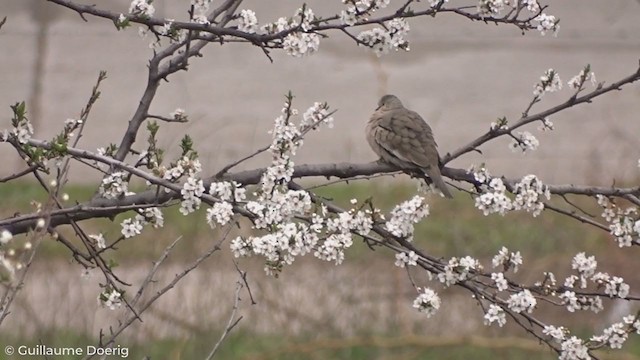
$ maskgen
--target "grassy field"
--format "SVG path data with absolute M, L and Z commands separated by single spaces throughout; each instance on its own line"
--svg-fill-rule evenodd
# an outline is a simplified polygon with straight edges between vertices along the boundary
M 623 276 L 635 291 L 640 282 L 634 271 L 638 253 L 635 249 L 619 249 L 607 233 L 550 212 L 545 212 L 536 219 L 526 213 L 485 216 L 475 208 L 470 197 L 459 194 L 454 200 L 430 199 L 431 215 L 417 226 L 416 244 L 432 255 L 444 257 L 471 255 L 487 261 L 503 246 L 522 252 L 528 272 L 521 272 L 518 279 L 524 281 L 536 278 L 546 269 L 552 268 L 559 278 L 571 270 L 570 260 L 580 250 L 597 256 L 599 265 L 611 273 Z M 425 336 L 391 328 L 385 333 L 367 333 L 345 336 L 339 333 L 257 334 L 243 328 L 232 333 L 221 348 L 218 358 L 227 359 L 523 359 L 552 359 L 556 356 L 546 348 L 525 337 L 522 331 L 510 332 L 479 328 L 478 337 Z M 142 235 L 123 243 L 118 252 L 108 255 L 123 266 L 145 259 L 155 259 L 169 242 L 182 235 L 190 241 L 183 242 L 171 260 L 178 263 L 200 252 L 218 234 L 207 226 L 202 209 L 196 216 L 184 217 L 173 208 L 165 210 L 165 229 L 146 229 Z M 122 340 L 130 349 L 129 357 L 138 359 L 148 354 L 151 359 L 190 359 L 203 358 L 219 338 L 220 331 L 204 330 L 183 338 L 158 338 L 141 343 Z M 347 208 L 350 198 L 363 200 L 373 196 L 375 206 L 385 210 L 416 193 L 413 184 L 390 185 L 386 182 L 369 181 L 336 185 L 318 189 L 317 193 Z M 91 336 L 68 329 L 49 328 L 44 323 L 35 338 L 0 328 L 0 345 L 45 343 L 49 346 L 84 346 L 95 341 Z M 13 183 L 0 185 L 3 216 L 30 212 L 32 199 L 44 201 L 46 195 L 33 183 Z M 393 261 L 388 251 L 371 251 L 358 241 L 348 252 L 347 261 L 355 265 L 379 261 Z M 116 238 L 120 231 L 119 221 L 131 214 L 119 215 L 115 220 L 101 219 L 82 222 L 89 233 L 102 231 L 108 239 Z M 46 240 L 36 261 L 42 262 L 68 260 L 70 252 L 54 240 Z M 640 352 L 640 341 L 634 340 L 627 343 L 623 352 L 601 353 L 604 359 L 634 359 Z M 70 196 L 70 203 L 86 201 L 95 189 L 87 186 L 69 186 L 66 190 Z M 593 204 L 583 203 L 584 208 L 595 215 L 601 213 Z M 586 325 L 582 325 L 585 334 L 594 332 Z M 212 329 L 222 329 L 224 324 L 212 324 Z M 63 233 L 71 235 L 70 229 L 61 229 Z

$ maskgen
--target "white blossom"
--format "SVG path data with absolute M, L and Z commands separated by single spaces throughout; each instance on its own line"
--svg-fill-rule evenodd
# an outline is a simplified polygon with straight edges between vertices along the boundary
M 375 28 L 371 30 L 362 31 L 357 37 L 359 44 L 363 44 L 371 48 L 375 53 L 379 57 L 384 54 L 388 53 L 391 47 L 391 36 L 388 32 L 381 28 Z
M 561 342 L 561 350 L 559 360 L 590 360 L 591 356 L 589 355 L 587 347 L 582 340 L 574 336 Z
M 121 231 L 122 235 L 126 238 L 130 238 L 137 235 L 141 234 L 143 227 L 143 225 L 138 219 L 128 218 L 123 220 L 121 224 L 122 229 Z
M 429 4 L 431 7 L 435 7 L 440 3 L 446 3 L 450 0 L 428 0 Z
M 612 349 L 621 349 L 623 344 L 628 338 L 628 333 L 626 327 L 624 323 L 614 323 L 609 327 L 604 330 L 602 335 L 598 336 L 594 336 L 589 340 L 596 342 L 603 343 L 607 345 Z
M 441 302 L 440 298 L 436 292 L 429 288 L 425 288 L 422 293 L 420 293 L 413 303 L 413 307 L 426 314 L 427 314 L 427 317 L 431 317 L 440 308 Z
M 498 15 L 504 10 L 505 6 L 509 4 L 509 0 L 480 0 L 477 7 L 477 10 L 480 16 L 485 17 L 489 16 Z
M 477 271 L 482 269 L 482 267 L 477 259 L 472 258 L 468 256 L 459 259 L 455 257 L 451 258 L 443 269 L 442 272 L 437 275 L 437 279 L 446 286 L 450 286 L 462 281 L 469 279 L 472 275 L 472 271 Z
M 205 25 L 209 25 L 210 23 L 206 14 L 204 13 L 195 13 L 191 21 L 195 23 Z
M 630 330 L 636 332 L 636 334 L 640 334 L 640 320 L 637 315 L 635 315 L 631 314 L 624 317 L 623 318 L 623 322 L 628 325 L 630 326 Z
M 122 305 L 121 293 L 114 289 L 110 291 L 106 292 L 108 291 L 103 292 L 98 296 L 98 300 L 102 305 L 107 307 L 111 310 L 114 310 L 118 308 Z
M 252 10 L 244 9 L 239 12 L 238 25 L 238 30 L 248 33 L 256 33 L 259 29 L 258 24 L 258 20 L 254 11 Z
M 295 57 L 301 57 L 306 55 L 310 55 L 318 51 L 319 46 L 320 42 L 320 35 L 313 33 L 304 33 L 298 32 L 296 33 L 292 33 L 287 35 L 283 41 L 283 48 L 286 52 L 288 54 Z
M 417 265 L 417 261 L 419 258 L 417 254 L 416 255 L 414 251 L 409 251 L 411 252 L 401 252 L 396 254 L 395 257 L 396 258 L 395 265 L 401 268 L 403 268 L 406 266 L 415 266 Z
M 526 131 L 522 132 L 518 132 L 515 137 L 509 145 L 509 148 L 514 152 L 519 150 L 525 153 L 529 150 L 533 151 L 537 149 L 539 145 L 539 141 L 530 133 Z
M 106 242 L 104 237 L 102 233 L 100 233 L 96 235 L 92 234 L 87 236 L 93 240 L 97 248 L 102 249 L 106 248 Z
M 212 182 L 209 189 L 208 193 L 213 196 L 218 198 L 223 201 L 234 202 L 241 202 L 246 200 L 246 189 L 241 187 L 243 186 L 239 183 L 234 181 L 232 182 L 222 181 L 224 182 Z
M 216 224 L 223 225 L 227 224 L 231 219 L 233 215 L 233 206 L 229 203 L 225 201 L 221 201 L 214 204 L 211 208 L 207 209 L 207 213 L 206 217 L 207 221 L 211 228 L 215 228 Z
M 484 316 L 484 325 L 490 325 L 496 323 L 501 327 L 506 324 L 506 315 L 503 309 L 499 306 L 495 304 L 490 304 L 488 310 Z
M 582 69 L 579 74 L 570 79 L 567 84 L 571 89 L 578 89 L 587 81 L 591 81 L 592 85 L 595 86 L 597 85 L 597 81 L 594 72 L 590 71 L 587 72 L 586 69 Z
M 390 38 L 390 43 L 391 49 L 396 50 L 396 51 L 401 49 L 407 51 L 409 50 L 409 44 L 406 38 L 411 28 L 405 18 L 396 18 L 384 23 L 388 29 Z
M 115 199 L 126 194 L 128 191 L 128 185 L 127 181 L 128 173 L 121 171 L 117 171 L 119 172 L 114 172 L 104 177 L 102 180 L 98 191 L 104 198 L 109 199 Z
M 541 97 L 548 92 L 554 92 L 558 91 L 562 89 L 562 83 L 558 73 L 553 69 L 549 69 L 540 77 L 540 81 L 534 85 L 534 95 Z
M 9 231 L 5 229 L 1 231 L 0 236 L 0 245 L 2 245 L 6 244 L 13 239 L 13 234 Z
M 537 16 L 534 21 L 538 23 L 537 30 L 544 36 L 548 30 L 552 30 L 556 36 L 560 27 L 559 23 L 559 19 L 552 15 L 547 15 L 543 13 Z
M 507 301 L 507 304 L 510 309 L 516 313 L 526 312 L 531 313 L 537 304 L 537 300 L 531 293 L 528 289 L 526 289 L 516 294 L 512 294 Z
M 510 253 L 508 249 L 503 246 L 496 256 L 494 256 L 492 260 L 492 264 L 494 268 L 499 266 L 503 267 L 504 271 L 511 269 L 513 269 L 514 273 L 518 271 L 518 267 L 523 264 L 523 260 L 521 255 L 519 251 Z
M 570 332 L 565 328 L 561 326 L 557 327 L 552 325 L 546 325 L 542 331 L 543 334 L 548 336 L 552 338 L 557 342 L 561 342 L 566 339 L 566 335 Z
M 515 184 L 513 191 L 516 196 L 513 202 L 513 208 L 516 210 L 524 210 L 528 212 L 531 212 L 534 217 L 538 216 L 544 208 L 544 204 L 541 198 L 550 199 L 550 192 L 547 186 L 542 183 L 534 174 L 524 176 L 521 181 Z
M 420 221 L 429 214 L 429 206 L 424 202 L 424 198 L 419 196 L 415 196 L 410 200 L 406 201 L 396 206 L 391 212 L 391 219 L 385 223 L 385 228 L 394 235 L 400 237 L 405 237 L 409 241 L 413 239 L 414 225 Z
M 539 12 L 540 8 L 538 1 L 539 0 L 522 0 L 522 4 L 526 6 L 527 10 L 535 13 Z
M 183 186 L 181 191 L 182 199 L 179 211 L 184 215 L 191 213 L 200 208 L 201 201 L 200 197 L 204 194 L 205 189 L 202 180 L 191 176 L 189 176 Z
M 151 4 L 152 0 L 133 0 L 130 5 L 129 9 L 129 13 L 135 16 L 149 17 L 149 18 L 153 16 L 155 12 L 155 7 Z
M 477 171 L 473 171 L 476 169 L 470 169 L 469 172 L 473 172 L 474 178 L 475 180 L 481 184 L 485 184 L 489 182 L 491 180 L 491 176 L 487 168 L 482 167 Z
M 506 188 L 501 178 L 492 178 L 489 182 L 487 192 L 480 195 L 475 198 L 475 207 L 483 211 L 484 216 L 494 213 L 504 214 L 513 208 L 512 200 L 506 196 Z
M 581 295 L 577 295 L 575 292 L 567 290 L 557 296 L 561 299 L 569 312 L 574 312 L 577 310 L 589 310 L 595 313 L 597 313 L 603 309 L 602 301 L 601 298 L 597 297 Z
M 300 129 L 303 131 L 310 127 L 316 128 L 320 124 L 326 124 L 329 128 L 333 128 L 333 117 L 329 115 L 328 107 L 327 103 L 315 102 L 313 106 L 310 107 L 304 112 L 302 121 L 300 123 Z
M 30 121 L 26 118 L 22 118 L 15 127 L 11 130 L 10 134 L 14 136 L 20 144 L 26 144 L 31 138 L 34 133 L 34 129 Z M 2 138 L 6 140 L 10 136 L 7 134 L 3 134 Z
M 158 207 L 151 207 L 138 210 L 139 214 L 135 218 L 136 221 L 143 225 L 150 224 L 155 228 L 159 228 L 163 227 L 164 223 L 164 219 L 163 215 L 161 211 Z
M 491 278 L 494 282 L 496 286 L 496 288 L 500 291 L 504 291 L 508 289 L 508 283 L 504 276 L 504 274 L 500 272 L 501 273 L 493 273 L 491 274 Z
M 173 112 L 170 113 L 170 118 L 176 120 L 181 121 L 185 121 L 187 118 L 187 116 L 184 109 L 180 108 L 176 108 Z
M 586 257 L 585 252 L 580 252 L 573 257 L 572 264 L 572 269 L 577 270 L 581 281 L 581 288 L 586 288 L 587 285 L 586 282 L 589 277 L 593 276 L 597 267 L 597 262 L 593 256 Z
M 537 129 L 543 132 L 554 130 L 554 126 L 552 121 L 548 120 L 550 119 L 546 117 L 541 120 L 542 124 Z

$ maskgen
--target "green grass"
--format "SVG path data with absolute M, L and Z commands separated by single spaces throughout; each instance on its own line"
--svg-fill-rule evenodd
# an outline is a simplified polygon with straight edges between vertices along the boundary
M 536 219 L 526 212 L 515 212 L 503 216 L 496 214 L 485 216 L 473 206 L 473 198 L 459 193 L 453 201 L 432 196 L 429 200 L 430 206 L 430 216 L 416 226 L 415 240 L 417 245 L 431 253 L 440 256 L 455 256 L 463 254 L 473 254 L 478 257 L 492 256 L 503 246 L 518 250 L 525 254 L 535 256 L 552 256 L 560 251 L 568 253 L 582 251 L 593 252 L 611 247 L 611 240 L 606 233 L 558 214 L 546 211 Z M 185 218 L 175 207 L 163 209 L 166 226 L 162 229 L 146 228 L 142 235 L 122 242 L 117 253 L 111 254 L 119 261 L 144 258 L 155 259 L 169 243 L 182 235 L 184 240 L 175 255 L 180 258 L 197 252 L 219 234 L 206 225 L 204 208 Z M 416 194 L 416 187 L 409 182 L 392 185 L 387 182 L 367 181 L 333 185 L 317 189 L 318 195 L 335 202 L 344 208 L 350 208 L 349 199 L 356 198 L 360 203 L 371 197 L 375 206 L 387 212 L 400 202 L 409 199 Z M 32 200 L 46 202 L 46 194 L 36 183 L 14 182 L 0 186 L 0 196 L 3 200 L 2 215 L 9 216 L 17 212 L 27 213 L 33 210 Z M 129 212 L 117 216 L 113 221 L 109 219 L 95 219 L 82 222 L 83 228 L 89 233 L 102 232 L 108 240 L 116 239 L 120 234 L 120 222 L 135 213 Z M 96 187 L 82 185 L 69 185 L 64 189 L 70 196 L 69 204 L 90 200 Z M 40 256 L 68 257 L 69 253 L 64 247 L 54 241 L 45 241 Z M 367 247 L 360 244 L 349 250 L 348 256 L 355 258 L 372 256 Z M 61 226 L 58 231 L 73 240 L 75 235 L 69 226 Z
M 506 360 L 546 360 L 557 359 L 557 355 L 546 347 L 532 340 L 507 337 L 503 338 L 492 338 L 476 337 L 467 339 L 431 338 L 392 334 L 376 337 L 353 337 L 313 338 L 302 336 L 290 338 L 267 335 L 258 335 L 240 332 L 234 332 L 227 337 L 218 350 L 214 359 L 267 360 L 315 360 L 334 359 L 357 360 L 384 359 L 445 359 Z M 141 343 L 117 343 L 121 350 L 126 348 L 128 359 L 144 359 L 180 360 L 205 359 L 220 337 L 220 332 L 209 332 L 183 339 L 164 339 Z M 81 348 L 86 353 L 87 346 L 96 346 L 96 343 L 82 334 L 58 330 L 41 331 L 37 338 L 27 339 L 12 336 L 0 338 L 0 349 L 4 349 L 6 345 L 35 347 L 40 344 L 45 344 L 49 347 Z M 634 354 L 640 353 L 640 341 L 629 341 L 623 351 L 595 353 L 602 359 L 634 359 Z M 55 360 L 78 360 L 73 356 L 57 356 Z M 4 360 L 17 360 L 25 357 L 16 355 L 2 358 Z M 117 359 L 123 357 L 113 356 L 107 359 Z
M 571 257 L 580 250 L 590 254 L 607 254 L 617 266 L 632 269 L 636 259 L 633 252 L 619 249 L 607 233 L 563 216 L 546 211 L 536 219 L 524 212 L 485 216 L 473 206 L 473 198 L 459 194 L 455 199 L 449 200 L 433 197 L 429 199 L 430 216 L 416 226 L 415 243 L 434 256 L 443 257 L 471 255 L 487 260 L 503 246 L 523 252 L 526 264 L 539 269 L 549 264 L 562 264 L 569 271 Z M 341 337 L 321 338 L 304 335 L 289 337 L 232 332 L 220 350 L 218 359 L 513 359 L 555 359 L 555 355 L 541 346 L 532 348 L 515 345 L 498 347 L 479 346 L 468 343 L 426 345 L 431 340 L 403 342 L 403 337 L 396 334 L 387 334 L 389 338 L 397 340 L 397 345 L 381 344 L 374 339 Z M 124 241 L 116 252 L 110 252 L 108 256 L 119 262 L 156 259 L 167 244 L 182 234 L 185 239 L 172 257 L 173 262 L 199 253 L 219 234 L 209 228 L 205 221 L 204 208 L 189 217 L 182 216 L 175 207 L 165 210 L 165 229 L 146 229 L 140 236 Z M 351 207 L 349 200 L 356 197 L 361 202 L 372 197 L 375 206 L 387 211 L 400 202 L 410 198 L 417 192 L 412 184 L 391 185 L 387 182 L 368 181 L 334 185 L 317 189 L 318 194 L 335 202 L 345 208 Z M 139 359 L 146 355 L 153 359 L 192 359 L 205 357 L 219 337 L 219 331 L 195 334 L 188 339 L 156 339 L 143 344 L 122 344 L 130 347 L 129 358 Z M 1 212 L 4 217 L 32 211 L 31 200 L 46 201 L 46 194 L 34 183 L 14 182 L 0 185 L 0 197 L 3 203 Z M 41 342 L 50 346 L 85 346 L 96 341 L 84 335 L 58 329 L 40 330 L 36 339 L 23 339 L 18 333 L 6 338 L 6 330 L 0 340 L 0 345 L 11 344 L 36 345 Z M 134 213 L 118 215 L 115 220 L 99 219 L 81 222 L 88 233 L 102 232 L 111 240 L 120 235 L 120 221 Z M 375 257 L 390 258 L 388 251 L 370 251 L 362 242 L 357 242 L 347 253 L 347 261 L 368 261 Z M 54 240 L 48 239 L 43 243 L 38 260 L 69 259 L 69 251 Z M 96 188 L 90 186 L 70 185 L 64 189 L 70 196 L 70 204 L 89 200 Z M 629 341 L 623 350 L 629 354 L 640 353 L 640 341 Z M 72 231 L 66 226 L 59 230 L 77 243 Z M 600 214 L 594 204 L 580 204 L 592 213 Z M 211 324 L 213 328 L 220 329 L 223 324 Z

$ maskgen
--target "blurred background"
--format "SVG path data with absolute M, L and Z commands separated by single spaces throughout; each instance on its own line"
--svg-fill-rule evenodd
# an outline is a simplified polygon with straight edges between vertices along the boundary
M 270 141 L 268 133 L 288 91 L 295 94 L 294 105 L 302 112 L 315 101 L 326 101 L 336 110 L 334 129 L 324 129 L 307 137 L 295 163 L 362 162 L 376 159 L 364 139 L 364 127 L 381 94 L 394 93 L 432 125 L 442 154 L 454 150 L 485 132 L 499 116 L 515 121 L 532 99 L 533 86 L 548 68 L 557 69 L 564 84 L 561 92 L 546 95 L 533 112 L 561 103 L 572 95 L 565 83 L 589 63 L 599 82 L 611 83 L 636 71 L 640 57 L 640 1 L 567 0 L 552 2 L 547 12 L 561 19 L 558 37 L 533 31 L 523 35 L 515 26 L 494 26 L 448 14 L 410 20 L 410 52 L 393 53 L 379 58 L 337 32 L 328 33 L 317 54 L 300 60 L 274 50 L 272 64 L 259 48 L 239 44 L 209 45 L 201 58 L 192 60 L 188 72 L 175 74 L 160 88 L 150 113 L 167 116 L 177 108 L 184 108 L 191 121 L 186 124 L 160 124 L 161 146 L 175 150 L 185 132 L 193 137 L 207 175 Z M 244 261 L 258 305 L 251 306 L 247 295 L 242 298 L 243 319 L 222 355 L 227 358 L 401 358 L 555 358 L 551 352 L 512 328 L 496 330 L 482 326 L 482 314 L 465 293 L 449 289 L 442 294 L 447 300 L 438 316 L 428 320 L 410 308 L 415 294 L 403 270 L 393 266 L 393 255 L 383 251 L 371 252 L 358 242 L 342 267 L 306 258 L 285 271 L 279 279 L 264 278 L 260 261 Z M 0 32 L 0 101 L 3 128 L 9 127 L 10 105 L 24 99 L 38 138 L 49 138 L 60 131 L 66 118 L 78 118 L 101 69 L 108 73 L 80 144 L 89 150 L 119 142 L 146 84 L 150 39 L 141 39 L 135 26 L 119 33 L 110 21 L 87 16 L 86 23 L 74 12 L 41 0 L 0 0 L 0 17 L 8 17 Z M 459 168 L 484 163 L 492 173 L 515 177 L 535 172 L 545 183 L 606 184 L 637 181 L 640 152 L 640 86 L 634 84 L 551 117 L 556 130 L 542 134 L 535 123 L 526 128 L 540 140 L 540 149 L 525 155 L 508 150 L 508 138 L 501 138 L 450 164 Z M 519 275 L 524 282 L 540 279 L 543 270 L 557 267 L 559 276 L 570 271 L 570 258 L 578 251 L 609 254 L 600 264 L 616 275 L 627 273 L 634 293 L 634 250 L 620 251 L 608 235 L 546 213 L 535 221 L 524 214 L 485 218 L 473 208 L 470 199 L 458 197 L 454 202 L 432 201 L 432 216 L 418 228 L 420 245 L 439 257 L 472 254 L 487 260 L 502 246 L 522 251 L 533 272 Z M 119 319 L 117 314 L 98 307 L 96 281 L 80 281 L 81 268 L 69 262 L 69 252 L 51 240 L 44 247 L 10 316 L 0 330 L 0 342 L 29 342 L 63 346 L 95 340 L 99 330 Z M 215 343 L 229 316 L 237 274 L 225 248 L 149 311 L 150 317 L 127 332 L 121 343 L 158 358 L 187 359 L 202 355 Z M 175 258 L 159 278 L 167 281 L 216 238 L 204 222 L 167 213 L 166 230 L 147 233 L 122 246 L 126 249 L 112 256 L 121 264 L 120 272 L 132 283 L 139 283 L 166 244 L 185 233 Z M 415 186 L 395 177 L 383 189 L 378 182 L 336 186 L 322 191 L 339 202 L 379 194 L 379 206 L 387 209 L 415 193 Z M 30 211 L 29 200 L 43 197 L 34 184 L 0 184 L 4 215 Z M 246 1 L 242 7 L 255 10 L 261 24 L 292 15 L 302 2 L 293 0 L 263 1 Z M 606 313 L 581 317 L 574 330 L 588 334 L 598 331 L 630 310 L 628 303 L 611 303 Z M 77 166 L 70 171 L 73 185 L 68 188 L 73 202 L 90 198 L 96 176 L 87 167 Z M 154 0 L 157 16 L 185 20 L 189 1 Z M 0 145 L 0 156 L 5 160 L 0 177 L 22 169 L 22 162 L 8 145 Z M 341 1 L 306 1 L 317 15 L 328 16 L 341 10 Z M 114 223 L 102 220 L 87 223 L 87 228 L 105 232 L 110 240 L 118 237 L 120 216 Z M 100 8 L 127 13 L 129 0 L 95 1 Z M 637 343 L 622 353 L 603 354 L 603 358 L 637 358 L 640 348 Z M 265 157 L 246 162 L 244 168 L 264 165 Z M 137 139 L 147 138 L 144 129 Z

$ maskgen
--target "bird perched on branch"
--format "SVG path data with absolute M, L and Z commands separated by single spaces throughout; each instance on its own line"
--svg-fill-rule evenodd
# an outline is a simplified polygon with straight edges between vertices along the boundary
M 395 95 L 385 95 L 380 99 L 376 110 L 371 117 L 366 128 L 367 140 L 373 150 L 383 161 L 394 165 L 403 170 L 417 171 L 422 175 L 426 174 L 431 180 L 435 186 L 439 190 L 448 198 L 453 198 L 442 178 L 439 166 L 439 156 L 431 128 L 417 113 L 404 107 L 401 101 Z

